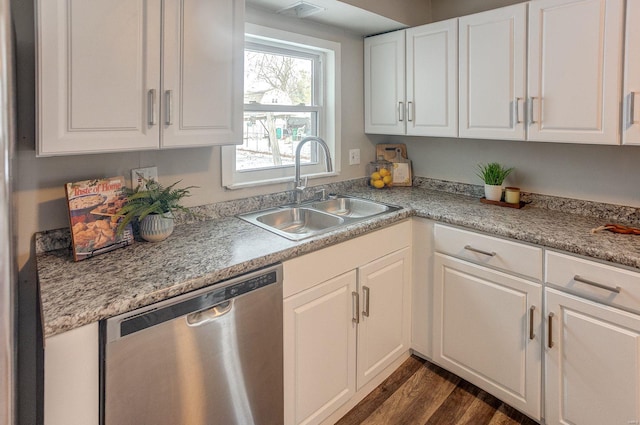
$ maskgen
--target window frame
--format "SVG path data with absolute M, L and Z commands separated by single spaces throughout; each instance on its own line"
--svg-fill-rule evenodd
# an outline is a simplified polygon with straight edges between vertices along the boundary
M 300 57 L 314 55 L 320 57 L 313 72 L 321 71 L 320 84 L 315 84 L 314 103 L 319 106 L 283 105 L 253 105 L 248 111 L 268 110 L 272 111 L 280 109 L 292 112 L 296 107 L 301 111 L 318 111 L 317 120 L 317 135 L 324 139 L 330 148 L 334 172 L 327 173 L 323 155 L 314 151 L 315 161 L 301 166 L 301 174 L 310 178 L 338 175 L 340 171 L 340 45 L 341 44 L 304 35 L 247 23 L 245 27 L 246 45 L 250 47 L 256 43 L 274 52 L 287 54 L 299 52 Z M 236 170 L 236 145 L 222 147 L 222 185 L 229 189 L 281 183 L 293 181 L 294 165 L 288 165 L 248 170 Z

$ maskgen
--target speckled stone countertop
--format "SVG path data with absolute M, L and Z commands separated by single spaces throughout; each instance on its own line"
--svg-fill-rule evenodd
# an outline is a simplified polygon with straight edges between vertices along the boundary
M 250 203 L 229 204 L 207 211 L 207 206 L 200 209 L 207 212 L 208 220 L 187 222 L 177 226 L 169 240 L 157 244 L 139 243 L 76 263 L 67 248 L 50 250 L 68 242 L 56 232 L 45 232 L 37 236 L 37 264 L 43 313 L 44 332 L 47 337 L 224 280 L 237 275 L 329 246 L 389 225 L 415 215 L 480 231 L 611 262 L 640 270 L 640 236 L 615 234 L 604 231 L 593 234 L 590 230 L 608 222 L 638 225 L 640 218 L 638 209 L 524 194 L 524 199 L 532 203 L 519 210 L 480 203 L 476 188 L 453 184 L 449 187 L 441 187 L 445 182 L 423 180 L 413 187 L 378 191 L 358 185 L 337 188 L 339 192 L 403 206 L 401 211 L 347 226 L 342 229 L 297 242 L 290 241 L 232 216 L 238 213 L 263 208 L 270 205 Z M 270 202 L 285 203 L 281 195 Z

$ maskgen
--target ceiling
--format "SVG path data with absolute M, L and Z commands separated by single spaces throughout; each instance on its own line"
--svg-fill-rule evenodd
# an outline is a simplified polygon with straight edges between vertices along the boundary
M 317 6 L 323 10 L 310 16 L 298 18 L 340 27 L 361 35 L 371 35 L 396 30 L 407 26 L 397 21 L 379 15 L 361 8 L 350 5 L 337 0 L 304 0 L 302 5 L 297 6 L 303 16 L 307 9 Z M 276 13 L 281 10 L 300 3 L 300 0 L 246 0 L 246 4 Z M 288 12 L 295 15 L 295 10 Z

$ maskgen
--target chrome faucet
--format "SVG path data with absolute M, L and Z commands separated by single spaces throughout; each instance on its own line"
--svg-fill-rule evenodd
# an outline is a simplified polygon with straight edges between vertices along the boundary
M 295 173 L 294 184 L 295 200 L 296 204 L 300 204 L 302 199 L 303 190 L 307 187 L 303 183 L 301 179 L 301 172 L 300 155 L 303 145 L 311 141 L 315 141 L 323 148 L 325 155 L 325 159 L 327 172 L 332 172 L 333 170 L 329 148 L 325 141 L 319 137 L 311 136 L 301 140 L 297 146 L 295 154 Z

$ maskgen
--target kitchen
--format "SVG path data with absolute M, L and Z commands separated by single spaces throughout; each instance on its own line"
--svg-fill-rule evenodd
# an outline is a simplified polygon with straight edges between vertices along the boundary
M 407 144 L 415 175 L 445 181 L 480 184 L 474 172 L 476 164 L 495 160 L 516 167 L 512 182 L 531 192 L 548 195 L 635 207 L 640 207 L 637 186 L 640 176 L 634 158 L 638 148 L 631 146 L 600 146 L 581 144 L 525 143 L 502 140 L 489 140 L 368 135 L 364 133 L 364 84 L 344 84 L 353 81 L 362 81 L 364 65 L 362 34 L 355 34 L 349 30 L 310 22 L 284 18 L 249 6 L 246 13 L 246 22 L 307 35 L 340 43 L 342 60 L 341 129 L 342 147 L 336 158 L 341 164 L 340 175 L 313 180 L 313 186 L 365 177 L 367 161 L 375 158 L 376 143 L 398 142 Z M 28 365 L 42 365 L 42 360 L 34 347 L 40 331 L 36 309 L 37 301 L 33 236 L 37 232 L 67 227 L 68 220 L 63 187 L 64 183 L 100 176 L 127 175 L 132 168 L 157 166 L 161 179 L 168 181 L 182 180 L 182 184 L 200 186 L 186 202 L 186 206 L 196 206 L 282 191 L 291 189 L 291 183 L 232 190 L 224 189 L 220 171 L 221 149 L 208 147 L 173 150 L 41 158 L 35 156 L 35 100 L 34 33 L 34 7 L 32 2 L 13 1 L 17 40 L 18 107 L 18 144 L 15 198 L 18 214 L 18 260 L 20 271 L 20 305 L 18 322 L 21 334 L 20 363 Z M 508 1 L 483 2 L 479 10 L 478 2 L 433 0 L 429 2 L 406 2 L 406 7 L 378 5 L 374 11 L 412 26 L 477 12 L 520 2 Z M 22 387 L 20 412 L 22 424 L 36 423 L 35 400 L 39 393 L 34 367 L 20 367 L 19 382 Z M 362 161 L 359 165 L 348 165 L 348 151 L 352 149 L 360 149 Z

